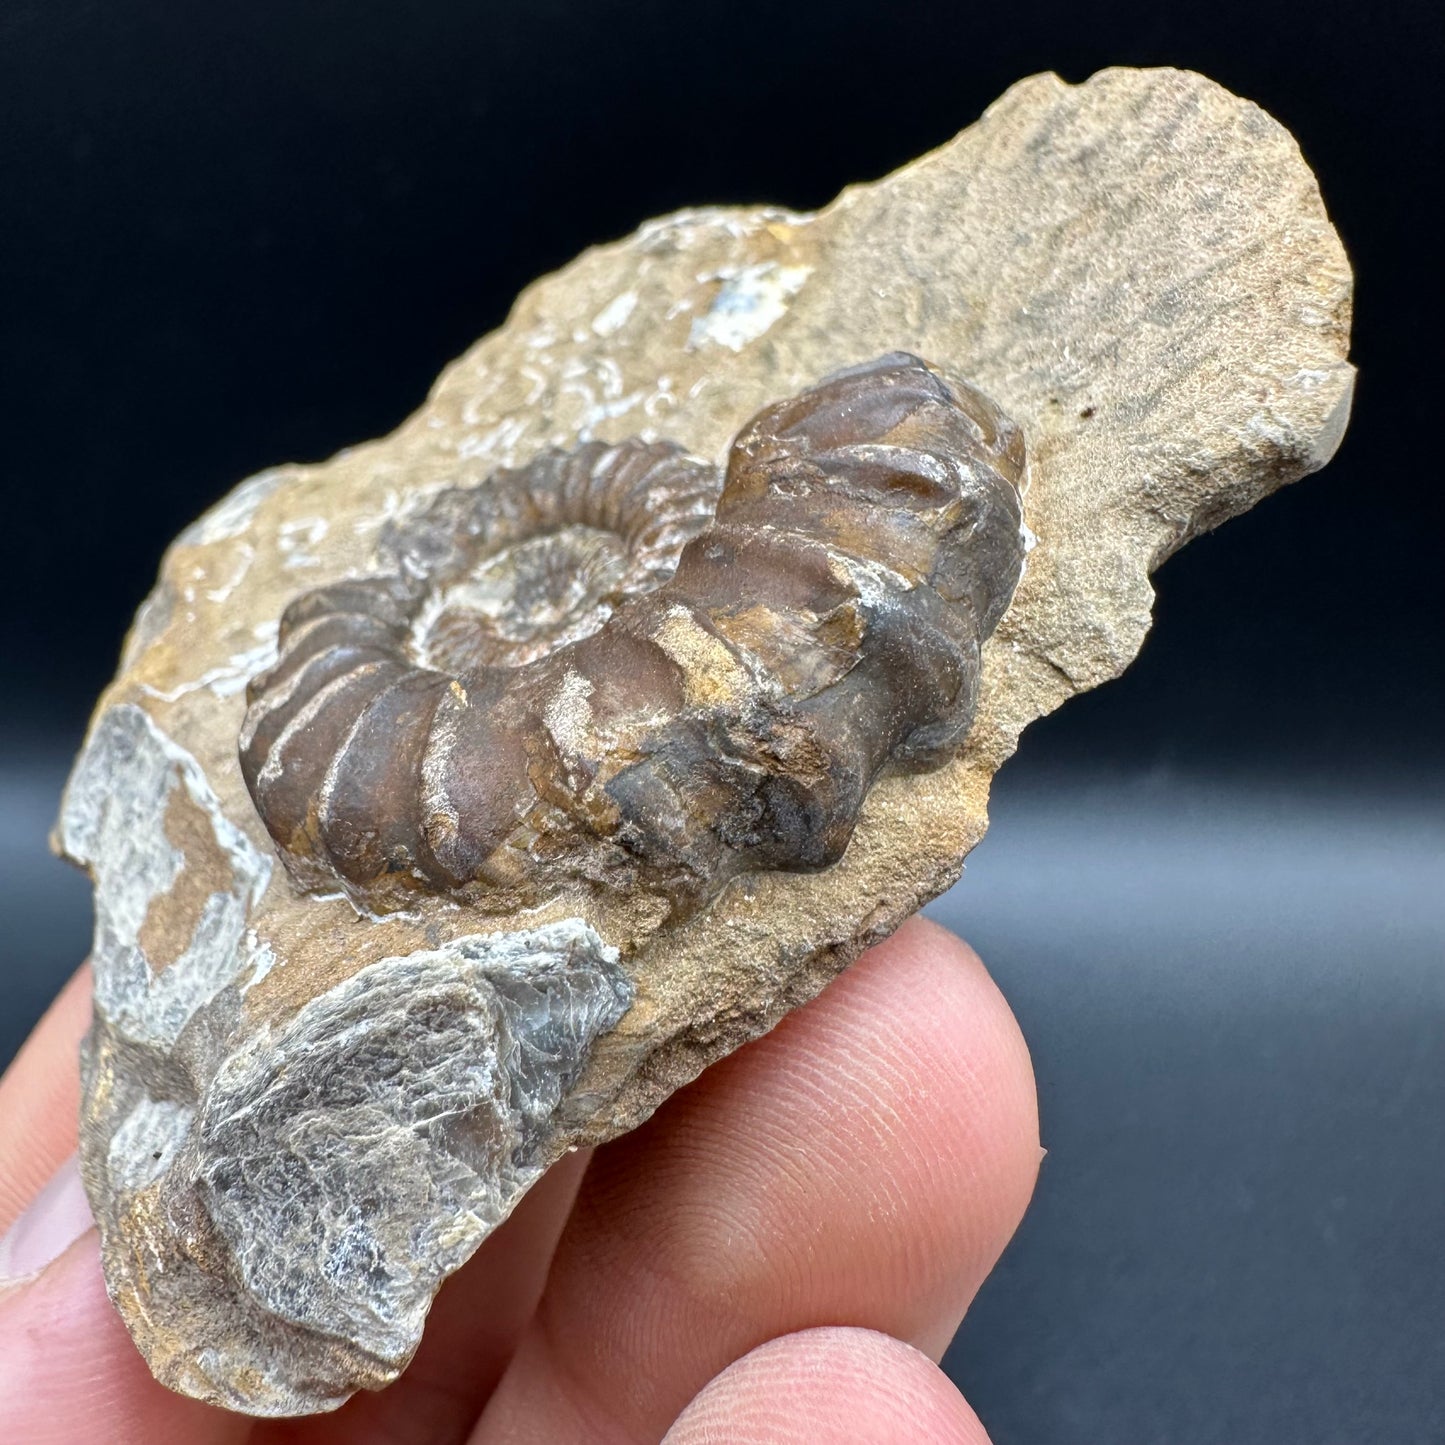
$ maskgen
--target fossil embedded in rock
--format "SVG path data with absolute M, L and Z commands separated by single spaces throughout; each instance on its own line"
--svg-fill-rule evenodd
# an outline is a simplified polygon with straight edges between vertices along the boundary
M 242 771 L 260 813 L 296 880 L 315 889 L 342 887 L 372 907 L 405 907 L 418 890 L 451 893 L 494 910 L 536 903 L 562 883 L 657 891 L 675 904 L 696 905 L 745 868 L 820 869 L 841 857 L 872 779 L 888 761 L 919 770 L 938 765 L 959 748 L 975 711 L 980 647 L 1006 609 L 1022 569 L 1023 434 L 983 394 L 903 352 L 840 371 L 751 419 L 733 443 L 720 493 L 713 469 L 670 446 L 633 441 L 548 452 L 469 491 L 448 490 L 387 539 L 396 570 L 316 589 L 289 606 L 281 622 L 279 663 L 253 683 L 241 738 Z
M 1350 269 L 1293 139 L 1256 107 L 1187 72 L 1110 70 L 1075 88 L 1046 75 L 1022 82 L 942 150 L 811 215 L 766 209 L 688 211 L 586 255 L 523 293 L 507 323 L 446 371 L 417 415 L 384 440 L 251 479 L 176 540 L 133 630 L 68 787 L 58 838 L 96 883 L 95 1020 L 85 1045 L 80 1158 L 111 1294 L 153 1372 L 176 1390 L 258 1415 L 313 1412 L 393 1379 L 411 1357 L 434 1292 L 562 1153 L 630 1129 L 706 1065 L 761 1033 L 951 882 L 983 832 L 989 783 L 1030 721 L 1124 670 L 1148 631 L 1151 570 L 1185 542 L 1329 460 L 1348 418 Z M 1028 438 L 1028 568 L 1020 575 L 1021 437 Z

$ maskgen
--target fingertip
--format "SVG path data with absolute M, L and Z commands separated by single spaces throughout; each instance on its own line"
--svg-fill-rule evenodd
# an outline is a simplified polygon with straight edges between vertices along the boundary
M 835 999 L 856 987 L 881 1009 L 896 1005 L 898 992 L 903 989 L 923 1008 L 933 1007 L 937 1021 L 955 1026 L 955 1032 L 990 1048 L 991 1062 L 1003 1068 L 1005 1082 L 1036 1116 L 1034 1073 L 1028 1046 L 1011 1008 L 978 953 L 964 939 L 930 918 L 915 914 L 893 934 L 865 953 L 822 997 Z
M 814 1002 L 785 1021 L 773 1037 L 751 1047 L 761 1055 L 775 1050 L 784 1060 L 831 1057 L 827 1070 L 795 1075 L 773 1098 L 777 1107 L 789 1098 L 802 1102 L 816 1086 L 822 1090 L 812 1109 L 815 1133 L 829 1131 L 847 1143 L 843 1156 L 887 1171 L 909 1202 L 897 1218 L 910 1220 L 901 1237 L 912 1244 L 895 1283 L 899 1298 L 932 1299 L 911 1324 L 903 1318 L 868 1320 L 941 1358 L 968 1303 L 1012 1236 L 1032 1197 L 1041 1161 L 1037 1092 L 1029 1049 L 1014 1014 L 977 953 L 965 941 L 931 920 L 917 916 L 865 954 Z M 851 1092 L 855 1104 L 830 1126 L 824 1121 Z
M 834 1079 L 846 1078 L 860 1064 L 863 1084 L 894 1095 L 899 1106 L 908 1106 L 908 1139 L 933 1153 L 934 1163 L 954 1162 L 954 1184 L 967 1186 L 976 1217 L 991 1224 L 1001 1243 L 1011 1235 L 1032 1194 L 1041 1157 L 1036 1083 L 1028 1044 L 1009 1005 L 978 954 L 963 939 L 931 920 L 917 915 L 865 954 L 818 998 L 738 1057 L 742 1068 L 771 1053 L 790 1061 L 803 1052 L 801 1035 L 811 1035 L 807 1050 L 831 1058 Z
M 874 951 L 896 947 L 906 947 L 937 952 L 943 956 L 955 956 L 971 965 L 982 966 L 979 956 L 965 940 L 951 930 L 925 914 L 914 914 L 904 921 L 895 932 L 876 946 Z
M 966 941 L 932 919 L 916 914 L 889 938 L 864 955 L 835 988 L 837 997 L 856 987 L 861 1005 L 911 1021 L 916 1030 L 918 1050 L 940 1061 L 951 1060 L 960 1078 L 973 1087 L 978 1133 L 969 1140 L 972 1147 L 981 1142 L 995 1150 L 993 1179 L 1015 1198 L 1019 1218 L 1030 1199 L 1044 1153 L 1040 1140 L 1037 1088 L 1030 1050 L 1013 1011 L 978 953 Z M 907 989 L 911 1003 L 906 1011 L 899 1010 L 893 997 L 901 987 Z
M 0 1231 L 7 1230 L 76 1147 L 80 1090 L 79 1047 L 91 1018 L 91 972 L 83 965 L 60 992 L 0 1080 Z
M 101 1273 L 98 1235 L 91 1229 L 34 1279 L 0 1296 L 0 1439 L 35 1445 L 73 1445 L 74 1441 L 103 1440 L 109 1445 L 231 1445 L 244 1439 L 253 1422 L 172 1393 L 152 1378 L 107 1295 Z
M 682 1412 L 664 1438 L 664 1445 L 988 1445 L 987 1435 L 975 1414 L 941 1370 L 921 1352 L 887 1335 L 856 1327 L 821 1327 L 782 1336 L 757 1347 L 714 1377 Z
M 62 1165 L 0 1238 L 0 1297 L 8 1289 L 37 1275 L 63 1254 L 75 1240 L 95 1227 L 81 1178 L 76 1155 L 72 1155 Z
M 860 959 L 811 1002 L 674 1096 L 646 1126 L 598 1151 L 563 1240 L 533 1329 L 493 1401 L 478 1439 L 597 1439 L 589 1423 L 601 1419 L 618 1433 L 655 1439 L 703 1382 L 758 1341 L 842 1322 L 908 1341 L 935 1358 L 942 1354 L 974 1294 L 1010 1238 L 1032 1193 L 1039 1162 L 1037 1112 L 1029 1054 L 1006 1003 L 971 949 L 934 924 L 908 925 Z

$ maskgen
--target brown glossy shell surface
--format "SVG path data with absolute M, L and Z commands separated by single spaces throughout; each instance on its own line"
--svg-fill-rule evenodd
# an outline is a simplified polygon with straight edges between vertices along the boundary
M 536 904 L 565 884 L 652 892 L 686 912 L 746 869 L 816 870 L 841 857 L 872 779 L 887 765 L 933 768 L 958 751 L 975 711 L 981 645 L 1005 610 L 1022 570 L 1023 434 L 980 391 L 903 352 L 845 369 L 753 417 L 733 441 L 724 476 L 665 442 L 589 443 L 498 473 L 476 488 L 448 490 L 382 540 L 393 570 L 316 589 L 289 605 L 281 622 L 279 662 L 253 682 L 239 746 L 246 786 L 295 880 L 306 888 L 344 891 L 374 910 L 405 907 L 418 891 L 451 894 L 492 910 Z

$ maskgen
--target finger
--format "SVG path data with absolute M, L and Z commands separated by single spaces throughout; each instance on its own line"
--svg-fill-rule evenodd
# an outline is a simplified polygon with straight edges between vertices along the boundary
M 1032 1190 L 1039 1159 L 1036 1104 L 1027 1050 L 1006 1005 L 972 951 L 934 925 L 917 920 L 849 969 L 812 1003 L 677 1095 L 643 1129 L 598 1151 L 564 1235 L 539 1310 L 473 1438 L 477 1442 L 656 1441 L 705 1381 L 765 1339 L 819 1325 L 850 1324 L 884 1331 L 938 1356 L 1016 1226 Z
M 97 1236 L 92 1230 L 76 1242 L 34 1281 L 0 1296 L 0 1440 L 36 1445 L 71 1445 L 84 1441 L 105 1441 L 109 1445 L 237 1445 L 246 1438 L 251 1422 L 173 1394 L 152 1378 L 105 1293 L 100 1271 Z
M 664 1438 L 664 1445 L 988 1445 L 987 1436 L 973 1411 L 935 1363 L 919 1351 L 888 1336 L 854 1328 L 824 1328 L 789 1334 L 758 1347 L 715 1377 L 690 1403 Z
M 255 1432 L 255 1445 L 396 1445 L 445 1445 L 464 1440 L 510 1359 L 519 1338 L 536 1307 L 560 1232 L 576 1195 L 589 1155 L 580 1151 L 563 1159 L 528 1193 L 508 1219 L 441 1291 L 428 1317 L 424 1339 L 414 1360 L 396 1383 L 380 1392 L 359 1394 L 332 1415 L 305 1420 L 269 1422 Z
M 0 1083 L 0 1272 L 8 1280 L 38 1272 L 29 1282 L 0 1288 L 0 1439 L 38 1445 L 100 1438 L 116 1445 L 230 1445 L 245 1438 L 249 1423 L 173 1395 L 150 1376 L 106 1295 L 100 1273 L 98 1239 L 89 1219 L 74 1162 L 79 1101 L 78 1046 L 90 1019 L 91 982 L 88 967 L 77 972 L 46 1013 Z
M 79 1043 L 90 1022 L 91 981 L 89 968 L 84 966 L 73 975 L 0 1080 L 0 1234 L 4 1233 L 76 1148 L 79 1101 Z

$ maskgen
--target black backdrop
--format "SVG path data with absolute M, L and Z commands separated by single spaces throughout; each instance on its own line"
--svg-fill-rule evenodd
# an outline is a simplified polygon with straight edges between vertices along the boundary
M 949 1357 L 999 1441 L 1445 1440 L 1445 1231 L 1441 1224 L 1442 848 L 1441 497 L 1427 431 L 1438 411 L 1439 268 L 1433 214 L 1443 33 L 1433 4 L 1099 1 L 1091 5 L 615 0 L 187 5 L 151 0 L 9 0 L 0 10 L 0 407 L 5 419 L 0 898 L 0 1060 L 86 946 L 85 889 L 43 856 L 43 834 L 70 753 L 168 538 L 245 474 L 283 459 L 311 459 L 392 428 L 418 403 L 439 367 L 503 318 L 518 287 L 589 245 L 682 204 L 767 201 L 808 209 L 950 137 L 1016 78 L 1046 68 L 1078 81 L 1105 64 L 1189 65 L 1262 104 L 1297 134 L 1357 268 L 1357 415 L 1332 467 L 1186 550 L 1160 573 L 1156 628 L 1131 673 L 1034 728 L 1000 784 L 994 832 L 942 913 L 978 941 L 1019 1010 L 1038 1062 L 1051 1161 L 1032 1217 Z

